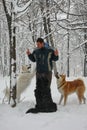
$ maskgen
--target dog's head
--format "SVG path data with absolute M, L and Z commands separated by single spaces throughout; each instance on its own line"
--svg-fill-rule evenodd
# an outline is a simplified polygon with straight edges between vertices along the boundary
M 29 73 L 31 69 L 31 64 L 27 65 L 22 65 L 21 72 L 24 73 Z
M 58 71 L 55 75 L 55 77 L 56 77 L 58 81 L 63 82 L 61 81 L 65 81 L 66 75 L 62 74 L 59 74 Z

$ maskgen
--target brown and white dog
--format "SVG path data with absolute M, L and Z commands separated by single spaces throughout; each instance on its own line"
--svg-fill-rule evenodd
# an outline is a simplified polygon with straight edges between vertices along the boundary
M 55 76 L 57 79 L 57 83 L 58 89 L 61 94 L 61 97 L 59 103 L 60 105 L 64 97 L 64 105 L 66 105 L 67 98 L 69 94 L 71 94 L 75 92 L 77 95 L 79 100 L 79 104 L 83 103 L 82 102 L 82 100 L 85 105 L 86 98 L 84 97 L 84 93 L 86 88 L 84 83 L 82 79 L 78 79 L 71 81 L 66 81 L 66 76 L 64 75 L 59 75 L 57 72 Z

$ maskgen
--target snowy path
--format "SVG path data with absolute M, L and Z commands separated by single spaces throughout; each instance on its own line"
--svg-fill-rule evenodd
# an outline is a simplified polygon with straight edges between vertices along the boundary
M 25 114 L 26 110 L 32 107 L 34 107 L 35 101 L 33 93 L 33 91 L 35 84 L 35 79 L 33 79 L 32 83 L 23 95 L 23 98 L 25 95 L 25 100 L 17 105 L 17 107 L 13 108 L 9 107 L 11 106 L 7 104 L 0 104 L 0 129 L 3 130 L 39 130 L 54 130 L 52 129 L 59 130 L 87 130 L 87 104 L 85 104 L 79 105 L 78 103 L 77 96 L 74 94 L 69 97 L 68 101 L 66 106 L 61 105 L 59 106 L 58 104 L 58 111 L 53 113 L 48 113 L 30 114 Z M 56 84 L 55 79 L 53 79 L 52 84 L 52 93 L 53 99 L 57 104 L 60 96 L 59 92 L 57 92 L 56 88 Z M 4 87 L 5 84 L 4 83 L 2 78 L 0 78 L 1 85 Z M 87 79 L 84 78 L 85 83 L 87 83 Z M 87 90 L 85 94 L 86 98 L 87 98 Z M 53 88 L 53 85 L 55 85 L 55 88 Z M 1 95 L 0 98 L 2 98 Z M 1 89 L 2 91 L 2 88 Z

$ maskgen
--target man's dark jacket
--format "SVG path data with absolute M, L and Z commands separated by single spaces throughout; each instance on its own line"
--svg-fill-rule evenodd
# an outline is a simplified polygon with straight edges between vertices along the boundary
M 38 49 L 38 48 L 33 51 L 33 53 L 28 56 L 29 58 L 32 62 L 36 62 L 36 71 L 40 73 L 49 72 L 51 72 L 53 67 L 52 61 L 57 61 L 59 57 L 54 55 L 54 50 L 50 48 L 42 47 L 44 48 Z

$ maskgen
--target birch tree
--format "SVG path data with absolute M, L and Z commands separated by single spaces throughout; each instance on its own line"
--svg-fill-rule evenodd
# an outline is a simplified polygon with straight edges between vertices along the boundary
M 6 5 L 6 1 L 4 0 L 2 0 L 4 9 L 6 16 L 8 25 L 9 37 L 10 54 L 10 92 L 9 103 L 11 103 L 11 106 L 14 107 L 16 106 L 16 85 L 17 87 L 16 80 L 16 29 L 15 22 L 17 21 L 15 21 L 17 17 L 19 17 L 24 13 L 28 10 L 27 9 L 32 1 L 33 0 L 28 1 L 23 7 L 18 7 L 18 0 L 11 0 L 11 11 L 9 15 L 9 13 Z

